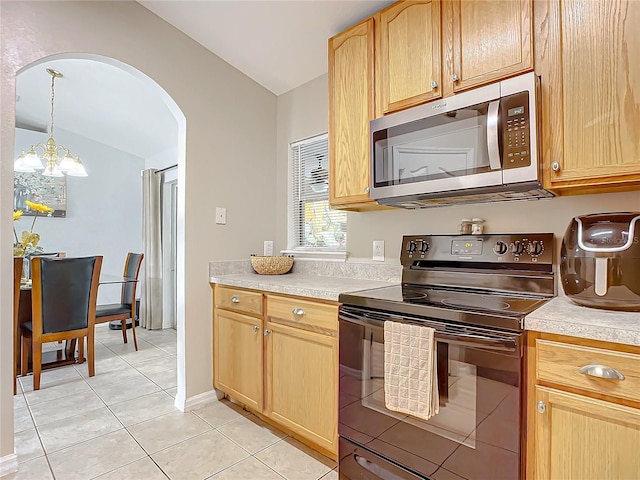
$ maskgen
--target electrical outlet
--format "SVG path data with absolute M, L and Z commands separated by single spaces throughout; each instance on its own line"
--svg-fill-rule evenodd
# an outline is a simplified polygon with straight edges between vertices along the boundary
M 273 241 L 264 241 L 263 254 L 265 256 L 272 256 L 273 254 Z
M 385 257 L 384 256 L 384 241 L 373 241 L 373 255 L 372 259 L 375 261 L 384 261 Z
M 226 208 L 222 207 L 216 207 L 215 219 L 215 223 L 217 224 L 224 225 L 226 224 Z

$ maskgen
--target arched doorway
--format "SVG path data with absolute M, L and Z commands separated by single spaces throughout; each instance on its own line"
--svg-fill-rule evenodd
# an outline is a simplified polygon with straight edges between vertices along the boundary
M 182 301 L 184 289 L 184 186 L 186 123 L 185 116 L 172 98 L 156 82 L 140 71 L 115 59 L 93 54 L 64 54 L 44 57 L 20 69 L 16 76 L 16 102 L 24 102 L 31 95 L 21 95 L 23 85 L 32 81 L 30 77 L 34 72 L 45 73 L 45 68 L 55 68 L 66 76 L 56 83 L 56 132 L 66 132 L 67 137 L 84 146 L 103 143 L 109 148 L 130 155 L 141 169 L 150 168 L 162 169 L 174 165 L 178 165 L 168 178 L 177 185 L 174 249 L 176 253 L 176 323 L 178 345 L 175 351 L 177 367 L 177 397 L 185 398 L 184 305 Z M 117 215 L 110 214 L 107 222 L 104 212 L 110 208 L 108 202 L 103 202 L 102 217 L 96 207 L 94 219 L 89 220 L 89 231 L 111 225 L 113 233 L 101 246 L 90 245 L 88 232 L 69 236 L 69 225 L 74 222 L 79 223 L 78 215 L 67 217 L 65 229 L 51 224 L 48 248 L 68 252 L 73 256 L 103 254 L 107 260 L 105 250 L 112 253 L 110 262 L 102 266 L 121 273 L 123 256 L 113 247 L 122 231 L 117 228 Z M 102 186 L 83 187 L 73 193 L 90 195 L 95 188 L 112 189 L 111 200 L 117 199 L 115 190 L 122 190 L 122 186 L 115 183 L 113 172 L 117 173 L 117 161 L 109 165 L 93 163 L 95 161 L 109 162 L 108 158 L 91 159 L 84 155 L 83 162 L 94 179 L 101 174 Z M 39 124 L 37 115 L 19 117 L 21 108 L 16 107 L 16 146 L 23 136 L 28 144 Z M 174 125 L 171 131 L 157 132 L 162 109 L 172 117 Z M 61 113 L 71 102 L 80 109 L 71 120 L 80 123 L 61 123 Z M 157 137 L 165 137 L 160 151 L 154 151 L 148 147 Z M 134 130 L 142 137 L 137 147 L 133 138 L 122 139 Z M 49 109 L 48 99 L 34 98 L 35 105 Z M 48 83 L 44 82 L 39 88 L 40 95 L 50 96 Z M 59 142 L 82 155 L 81 149 L 64 142 Z M 141 183 L 139 171 L 136 178 L 129 178 L 129 182 Z M 153 111 L 148 115 L 139 115 L 145 107 Z M 127 104 L 127 98 L 139 101 L 135 106 Z M 73 198 L 74 204 L 83 203 L 85 208 L 88 202 Z M 134 126 L 137 117 L 143 118 L 137 122 L 149 124 Z M 110 123 L 116 123 L 119 128 L 109 128 Z M 176 406 L 182 409 L 183 403 L 176 401 Z M 108 292 L 104 303 L 111 302 Z M 86 220 L 92 217 L 84 215 Z

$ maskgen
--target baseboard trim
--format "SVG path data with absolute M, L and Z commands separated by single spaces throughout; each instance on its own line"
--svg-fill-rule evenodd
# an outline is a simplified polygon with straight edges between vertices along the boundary
M 17 456 L 14 452 L 12 454 L 0 457 L 0 477 L 13 473 L 18 471 L 18 465 Z
M 221 400 L 224 396 L 224 393 L 214 389 L 188 398 L 181 398 L 180 396 L 176 396 L 175 403 L 176 408 L 184 412 L 194 410 L 212 402 Z

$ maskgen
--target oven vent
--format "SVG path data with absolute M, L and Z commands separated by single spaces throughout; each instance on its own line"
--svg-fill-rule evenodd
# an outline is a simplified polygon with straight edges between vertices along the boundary
M 489 187 L 470 190 L 462 190 L 413 195 L 378 199 L 377 202 L 383 205 L 409 209 L 439 207 L 452 205 L 490 203 L 507 201 L 530 200 L 536 200 L 554 197 L 554 194 L 542 188 L 539 182 L 528 182 L 521 184 L 502 185 L 495 187 Z

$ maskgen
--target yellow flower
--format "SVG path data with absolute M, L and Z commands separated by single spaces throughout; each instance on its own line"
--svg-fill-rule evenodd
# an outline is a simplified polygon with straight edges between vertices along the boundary
M 53 208 L 43 204 L 32 202 L 30 200 L 26 200 L 25 203 L 29 208 L 30 209 L 40 213 L 48 213 L 53 212 Z
M 15 221 L 19 219 L 23 214 L 23 212 L 22 210 L 18 210 L 13 212 L 13 220 Z

